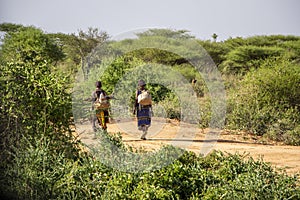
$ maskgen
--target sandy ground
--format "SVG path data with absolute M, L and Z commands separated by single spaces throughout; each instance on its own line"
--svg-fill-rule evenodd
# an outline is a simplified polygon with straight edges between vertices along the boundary
M 213 150 L 220 150 L 224 152 L 231 153 L 247 154 L 255 159 L 263 159 L 263 161 L 271 163 L 271 165 L 278 169 L 284 169 L 289 174 L 295 174 L 300 173 L 300 146 L 289 146 L 267 141 L 262 138 L 241 133 L 235 134 L 222 130 L 222 131 L 206 129 L 200 129 L 195 126 L 188 124 L 180 123 L 176 121 L 159 119 L 153 118 L 151 127 L 148 129 L 147 140 L 140 140 L 141 132 L 137 130 L 135 119 L 117 120 L 112 123 L 108 124 L 108 132 L 113 133 L 121 133 L 124 143 L 135 148 L 143 148 L 144 150 L 151 151 L 159 149 L 162 145 L 169 144 L 181 147 L 194 152 L 206 155 Z M 90 122 L 88 122 L 81 124 L 76 124 L 76 132 L 84 143 L 91 144 L 96 140 L 93 136 Z

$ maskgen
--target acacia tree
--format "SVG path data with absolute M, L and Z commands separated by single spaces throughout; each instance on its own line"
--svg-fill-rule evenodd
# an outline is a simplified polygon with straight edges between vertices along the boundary
M 85 32 L 81 30 L 78 32 L 78 36 L 74 35 L 76 34 L 71 34 L 70 40 L 68 41 L 68 45 L 71 47 L 70 52 L 71 50 L 71 55 L 76 63 L 80 64 L 84 77 L 84 79 L 87 79 L 87 75 L 89 72 L 90 67 L 85 67 L 85 64 L 88 64 L 87 55 L 95 48 L 100 44 L 106 41 L 109 37 L 107 33 L 105 32 L 100 31 L 96 28 L 90 28 Z
M 153 36 L 158 36 L 168 38 L 172 38 L 176 39 L 183 38 L 187 39 L 188 38 L 195 38 L 194 36 L 190 35 L 188 30 L 180 30 L 162 29 L 150 29 L 144 32 L 135 34 L 139 37 L 139 38 Z

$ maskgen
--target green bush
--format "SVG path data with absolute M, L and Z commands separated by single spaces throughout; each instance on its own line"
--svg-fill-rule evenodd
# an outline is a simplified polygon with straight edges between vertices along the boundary
M 0 78 L 0 86 L 2 94 L 0 98 L 0 135 L 1 163 L 6 163 L 1 160 L 5 158 L 9 159 L 7 152 L 13 146 L 18 146 L 19 140 L 22 136 L 51 133 L 59 130 L 63 130 L 68 133 L 71 116 L 71 97 L 68 91 L 70 87 L 70 78 L 64 74 L 57 74 L 52 71 L 53 67 L 52 63 L 58 59 L 57 55 L 59 51 L 57 46 L 39 30 L 30 28 L 10 35 L 6 35 L 1 51 Z
M 64 174 L 69 173 L 67 168 L 72 168 L 72 162 L 65 151 L 67 147 L 58 142 L 51 142 L 49 136 L 43 136 L 45 135 L 32 138 L 21 138 L 19 142 L 22 147 L 15 148 L 11 163 L 6 166 L 6 170 L 2 177 L 0 194 L 4 195 L 8 198 L 16 199 L 20 198 L 25 199 L 36 199 L 55 198 L 56 194 L 53 192 L 60 189 L 60 185 L 58 183 Z
M 274 171 L 271 166 L 261 160 L 255 161 L 251 158 L 245 158 L 249 155 L 227 154 L 219 152 L 213 152 L 205 157 L 199 156 L 192 152 L 185 152 L 181 150 L 182 156 L 165 167 L 145 173 L 134 173 L 122 172 L 104 165 L 101 158 L 97 159 L 82 153 L 79 159 L 69 159 L 64 148 L 57 148 L 57 142 L 47 137 L 36 137 L 34 146 L 27 138 L 22 138 L 22 143 L 27 144 L 23 150 L 19 149 L 13 157 L 14 161 L 5 171 L 6 179 L 1 179 L 0 196 L 11 199 L 221 199 L 298 199 L 300 195 L 299 183 L 296 177 L 289 176 Z M 157 156 L 164 159 L 177 152 L 177 148 L 165 147 Z M 114 136 L 109 138 L 114 141 Z
M 43 173 L 49 173 L 44 171 L 39 171 L 33 167 L 38 167 L 37 163 L 43 162 L 44 156 L 44 152 L 37 152 L 38 140 L 42 137 L 48 137 L 54 140 L 61 141 L 51 148 L 57 151 L 66 151 L 66 157 L 74 159 L 78 158 L 77 150 L 73 148 L 67 148 L 72 138 L 71 132 L 69 127 L 71 119 L 71 97 L 69 92 L 70 84 L 68 75 L 55 73 L 53 63 L 62 58 L 62 53 L 53 41 L 49 38 L 41 31 L 33 28 L 29 28 L 5 35 L 4 42 L 1 47 L 0 82 L 0 86 L 2 94 L 0 98 L 0 164 L 1 172 L 0 177 L 1 181 L 1 194 L 6 193 L 2 189 L 7 187 L 9 182 L 13 188 L 20 193 L 14 193 L 28 199 L 37 192 L 31 194 L 30 187 L 40 187 L 46 194 L 47 180 L 43 179 Z M 17 166 L 12 174 L 6 177 L 5 173 L 12 165 Z M 29 165 L 33 168 L 23 174 L 22 170 L 26 170 Z M 27 152 L 27 146 L 30 146 L 32 152 Z M 14 160 L 20 156 L 25 160 Z M 36 153 L 31 159 L 30 153 Z M 38 175 L 42 179 L 34 180 Z M 25 143 L 22 138 L 28 138 Z M 41 182 L 45 181 L 46 186 Z M 16 182 L 14 178 L 18 178 Z
M 30 139 L 23 137 L 20 141 L 23 148 L 16 148 L 13 157 L 12 162 L 6 166 L 6 170 L 1 179 L 0 197 L 4 197 L 7 199 L 70 199 L 95 198 L 104 191 L 105 184 L 111 175 L 111 170 L 100 163 L 94 161 L 92 157 L 87 157 L 85 153 L 81 152 L 75 158 L 70 156 L 70 151 L 79 152 L 74 143 L 70 141 L 68 142 L 67 138 L 62 139 L 46 136 L 48 135 L 40 135 Z
M 227 120 L 227 124 L 229 128 L 246 130 L 258 135 L 262 135 L 266 134 L 277 140 L 284 141 L 291 144 L 299 145 L 299 138 L 298 140 L 290 134 L 294 134 L 294 129 L 299 126 L 300 118 L 299 112 L 300 104 L 300 71 L 299 65 L 284 59 L 279 59 L 275 60 L 268 60 L 260 69 L 249 72 L 241 82 L 239 87 L 232 90 L 229 95 L 229 102 Z M 288 137 L 294 139 L 289 141 Z
M 163 108 L 165 110 L 166 116 L 167 118 L 180 120 L 181 118 L 181 111 L 179 102 L 178 97 L 176 97 L 174 93 L 169 93 L 167 97 L 162 101 L 161 100 L 160 104 Z

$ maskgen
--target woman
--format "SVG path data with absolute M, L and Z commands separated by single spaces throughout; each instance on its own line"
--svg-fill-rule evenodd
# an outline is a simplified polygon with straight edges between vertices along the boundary
M 134 111 L 136 112 L 137 121 L 138 129 L 142 131 L 143 133 L 141 137 L 142 140 L 146 140 L 146 136 L 149 126 L 150 128 L 151 122 L 152 107 L 151 102 L 151 95 L 150 97 L 150 101 L 149 98 L 146 104 L 139 101 L 141 96 L 143 92 L 148 92 L 146 88 L 145 89 L 146 84 L 143 80 L 139 80 L 138 83 L 138 88 L 136 92 L 135 101 L 135 107 Z
M 99 111 L 96 107 L 95 109 L 95 102 L 99 100 L 102 101 L 108 101 L 109 97 L 110 96 L 107 96 L 105 91 L 103 90 L 102 89 L 102 85 L 100 81 L 97 81 L 95 85 L 96 85 L 96 88 L 94 92 L 93 90 L 92 97 L 92 110 L 95 110 L 95 114 L 93 116 L 92 123 L 92 127 L 95 132 L 97 131 L 96 126 L 97 116 L 99 114 L 100 110 Z M 109 121 L 109 113 L 108 109 L 103 109 L 104 113 L 105 122 L 108 123 Z M 105 129 L 108 127 L 103 127 L 101 128 Z

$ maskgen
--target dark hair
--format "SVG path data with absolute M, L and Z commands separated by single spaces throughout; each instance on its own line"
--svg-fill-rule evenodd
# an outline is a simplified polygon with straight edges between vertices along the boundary
M 96 85 L 97 88 L 101 88 L 102 86 L 102 85 L 101 81 L 97 81 L 95 85 Z

